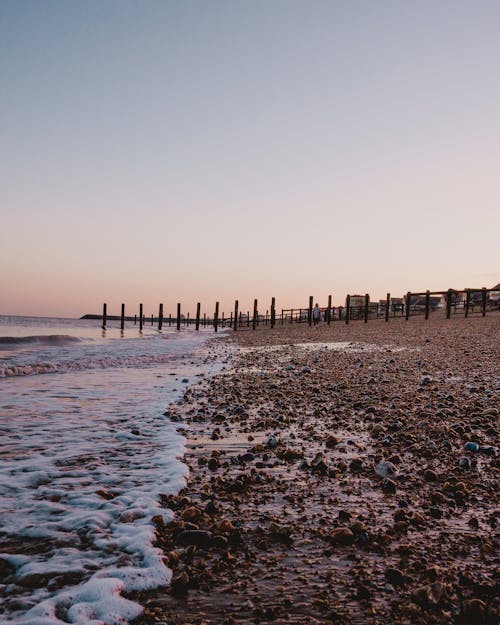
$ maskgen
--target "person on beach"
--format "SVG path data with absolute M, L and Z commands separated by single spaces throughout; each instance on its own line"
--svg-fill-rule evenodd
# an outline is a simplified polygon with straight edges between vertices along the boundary
M 319 307 L 318 303 L 316 303 L 314 308 L 313 309 L 313 321 L 315 328 L 321 320 L 321 311 Z

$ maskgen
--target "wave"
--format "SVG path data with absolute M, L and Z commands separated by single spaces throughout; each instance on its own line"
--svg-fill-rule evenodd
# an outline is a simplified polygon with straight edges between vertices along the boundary
M 75 371 L 81 371 L 95 369 L 101 369 L 125 367 L 142 367 L 176 361 L 176 356 L 171 353 L 165 353 L 156 355 L 137 355 L 125 357 L 107 358 L 87 360 L 76 360 L 65 362 L 45 362 L 30 364 L 21 364 L 17 365 L 11 364 L 4 365 L 0 364 L 0 378 L 42 374 L 49 373 L 65 373 Z
M 67 335 L 37 335 L 33 336 L 25 336 L 21 337 L 9 336 L 0 336 L 0 345 L 14 345 L 33 344 L 56 345 L 62 345 L 74 342 L 81 342 L 78 337 Z

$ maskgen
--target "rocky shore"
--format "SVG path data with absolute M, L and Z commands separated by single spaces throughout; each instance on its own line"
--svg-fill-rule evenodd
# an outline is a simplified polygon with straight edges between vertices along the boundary
M 177 496 L 164 497 L 163 505 L 175 511 L 175 520 L 165 527 L 157 518 L 157 538 L 173 574 L 172 586 L 138 597 L 146 611 L 136 623 L 182 625 L 254 623 L 331 624 L 401 624 L 492 625 L 498 622 L 500 607 L 498 588 L 498 363 L 499 314 L 484 317 L 416 319 L 332 324 L 310 329 L 306 324 L 232 333 L 226 340 L 238 350 L 231 367 L 218 377 L 189 388 L 182 402 L 168 409 L 189 441 L 186 459 L 191 473 L 187 488 Z

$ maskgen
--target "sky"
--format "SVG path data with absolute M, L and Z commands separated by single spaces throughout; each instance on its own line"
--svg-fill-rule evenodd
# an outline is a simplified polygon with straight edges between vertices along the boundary
M 167 315 L 181 302 L 184 310 L 213 311 L 217 300 L 228 314 L 238 298 L 241 309 L 252 309 L 254 297 L 263 311 L 275 296 L 278 309 L 306 306 L 310 295 L 324 306 L 331 293 L 334 305 L 343 304 L 346 294 L 369 293 L 372 299 L 414 291 L 491 287 L 500 282 L 499 244 L 500 209 L 500 3 L 496 0 L 247 0 L 0 0 L 0 314 L 72 316 L 100 312 L 105 301 L 110 314 L 119 314 L 121 302 L 131 314 L 143 303 L 146 314 L 157 311 L 162 301 Z

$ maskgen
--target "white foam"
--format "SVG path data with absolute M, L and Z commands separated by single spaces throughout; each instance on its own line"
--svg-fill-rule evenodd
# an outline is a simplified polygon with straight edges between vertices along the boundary
M 162 552 L 154 546 L 155 532 L 153 517 L 159 516 L 167 523 L 172 517 L 172 511 L 160 507 L 160 495 L 178 492 L 185 484 L 188 469 L 180 460 L 185 450 L 185 440 L 163 413 L 168 403 L 179 400 L 187 385 L 180 381 L 219 370 L 221 364 L 209 358 L 202 337 L 193 333 L 192 337 L 140 339 L 111 345 L 112 359 L 103 354 L 92 362 L 121 362 L 120 366 L 97 369 L 64 370 L 64 375 L 12 377 L 0 380 L 0 385 L 9 390 L 9 400 L 0 409 L 0 532 L 26 548 L 17 554 L 0 553 L 14 570 L 9 580 L 9 596 L 15 596 L 15 603 L 6 602 L 2 622 L 23 625 L 59 625 L 70 622 L 80 625 L 123 625 L 141 613 L 141 606 L 124 598 L 121 592 L 140 591 L 168 585 L 172 574 L 164 563 Z M 67 346 L 58 346 L 58 362 L 65 364 Z M 18 583 L 29 578 L 35 578 L 34 588 L 27 588 Z M 35 580 L 49 575 L 50 583 Z M 31 550 L 32 541 L 43 549 Z M 74 349 L 94 350 L 80 344 Z M 123 366 L 123 362 L 136 363 L 134 367 Z M 0 581 L 0 595 L 7 588 Z M 150 346 L 151 356 L 143 353 Z

